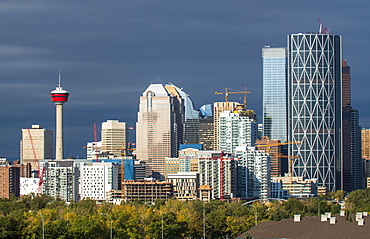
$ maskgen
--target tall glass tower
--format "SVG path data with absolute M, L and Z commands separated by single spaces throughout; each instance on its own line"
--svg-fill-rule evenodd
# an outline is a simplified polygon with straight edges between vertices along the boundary
M 286 97 L 287 93 L 286 66 L 287 59 L 286 52 L 286 48 L 271 48 L 267 46 L 262 49 L 263 67 L 263 135 L 268 137 L 273 140 L 281 140 L 281 142 L 286 142 L 287 138 L 287 104 Z
M 288 35 L 288 141 L 301 141 L 301 144 L 293 144 L 289 146 L 289 151 L 290 155 L 299 156 L 299 158 L 294 158 L 291 165 L 292 169 L 293 177 L 300 176 L 310 179 L 317 178 L 319 186 L 326 187 L 328 191 L 333 191 L 342 188 L 341 180 L 342 162 L 342 139 L 341 126 L 342 94 L 341 59 L 341 36 L 328 34 L 321 33 L 297 34 Z

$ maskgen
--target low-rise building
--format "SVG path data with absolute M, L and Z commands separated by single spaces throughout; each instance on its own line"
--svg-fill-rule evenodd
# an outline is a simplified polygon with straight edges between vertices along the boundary
M 286 173 L 284 177 L 272 177 L 272 183 L 275 184 L 282 186 L 281 187 L 280 189 L 274 187 L 278 190 L 284 190 L 288 191 L 290 196 L 300 198 L 306 198 L 319 195 L 318 194 L 318 186 L 317 179 L 306 179 L 303 177 L 291 177 L 288 173 L 287 175 Z
M 148 202 L 153 202 L 158 199 L 162 199 L 166 200 L 173 197 L 173 187 L 172 183 L 166 182 L 161 182 L 153 180 L 148 181 L 147 179 L 143 181 L 126 181 L 122 183 L 122 196 L 124 201 L 133 201 L 138 200 Z
M 195 172 L 180 172 L 176 174 L 168 174 L 166 180 L 168 182 L 173 183 L 174 197 L 175 198 L 181 201 L 193 200 L 198 198 L 199 178 L 199 174 Z
M 83 199 L 89 198 L 90 199 L 100 201 L 105 201 L 107 192 L 113 190 L 117 190 L 119 185 L 119 175 L 118 177 L 119 169 L 119 165 L 115 163 L 102 162 L 98 163 L 94 163 L 90 164 L 84 163 L 80 166 L 80 181 L 81 187 L 80 198 Z

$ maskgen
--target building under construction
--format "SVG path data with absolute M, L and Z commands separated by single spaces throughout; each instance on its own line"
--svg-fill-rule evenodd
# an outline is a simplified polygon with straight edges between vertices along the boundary
M 122 183 L 122 197 L 124 201 L 133 201 L 138 200 L 148 202 L 154 202 L 155 200 L 162 199 L 166 200 L 169 198 L 173 197 L 173 187 L 172 183 L 167 182 L 151 181 L 137 181 L 129 180 L 131 181 L 126 181 Z

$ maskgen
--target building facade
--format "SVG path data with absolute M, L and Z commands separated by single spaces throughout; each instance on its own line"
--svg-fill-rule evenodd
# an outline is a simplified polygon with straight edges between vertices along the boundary
M 184 136 L 183 143 L 188 144 L 198 144 L 199 142 L 199 116 L 200 112 L 194 109 L 194 106 L 192 100 L 191 100 L 189 95 L 180 88 L 170 83 L 168 86 L 174 86 L 177 91 L 180 95 L 183 100 L 184 108 L 184 118 L 185 122 L 184 127 Z
M 235 154 L 236 147 L 243 145 L 254 146 L 255 142 L 257 138 L 257 123 L 254 111 L 248 110 L 250 111 L 240 111 L 237 113 L 226 111 L 219 114 L 218 136 L 218 148 L 225 153 L 233 155 Z
M 237 196 L 244 198 L 257 198 L 266 199 L 270 197 L 271 193 L 271 184 L 270 156 L 263 150 L 256 150 L 254 147 L 240 146 L 236 150 L 237 164 L 238 168 L 237 189 Z
M 81 199 L 90 199 L 98 201 L 106 201 L 107 192 L 114 190 L 118 190 L 120 182 L 119 179 L 119 165 L 115 163 L 108 163 L 103 162 L 99 163 L 94 163 L 90 164 L 84 163 L 80 165 L 80 189 L 81 187 L 80 196 Z
M 208 152 L 202 152 L 204 156 L 200 155 L 199 161 L 199 165 L 200 185 L 209 185 L 213 190 L 212 195 L 213 199 L 220 199 L 233 198 L 235 195 L 237 184 L 236 186 L 237 165 L 236 161 L 232 158 L 223 157 L 223 155 L 221 152 L 209 151 L 208 156 L 204 155 Z
M 20 167 L 16 167 L 12 165 L 4 158 L 0 158 L 0 198 L 19 197 L 20 197 Z
M 289 145 L 289 155 L 300 156 L 292 161 L 293 177 L 304 177 L 308 179 L 312 179 L 317 178 L 319 186 L 324 186 L 330 191 L 334 191 L 342 188 L 342 138 L 341 134 L 342 122 L 342 91 L 341 60 L 342 56 L 341 39 L 340 35 L 333 35 L 321 33 L 297 34 L 288 35 L 288 141 L 299 141 L 302 143 Z
M 20 145 L 20 156 L 21 164 L 25 164 L 30 163 L 34 170 L 38 169 L 38 160 L 53 159 L 53 131 L 49 129 L 45 129 L 40 125 L 32 125 L 32 128 L 28 129 L 22 129 L 22 139 Z
M 200 118 L 199 123 L 199 144 L 202 144 L 203 146 L 203 150 L 214 150 L 214 123 L 213 116 L 208 116 L 205 118 Z
M 175 198 L 181 201 L 195 200 L 199 197 L 198 193 L 199 183 L 199 174 L 196 172 L 180 172 L 176 174 L 171 174 L 167 175 L 166 180 L 168 182 L 172 183 L 174 192 L 174 198 Z
M 164 86 L 161 84 L 151 84 L 144 92 L 140 98 L 139 110 L 138 115 L 138 120 L 136 124 L 136 153 L 137 159 L 146 161 L 147 163 L 148 174 L 151 174 L 157 178 L 163 179 L 165 168 L 165 157 L 177 157 L 178 146 L 183 142 L 184 130 L 184 107 L 182 98 L 174 86 Z
M 43 173 L 42 193 L 56 198 L 59 198 L 68 202 L 77 202 L 79 199 L 79 183 L 78 181 L 80 176 L 79 174 L 80 172 L 74 161 L 64 160 L 60 160 L 56 161 L 40 161 L 40 169 Z
M 226 111 L 229 112 L 234 112 L 239 104 L 236 102 L 214 102 L 213 119 L 213 125 L 214 129 L 213 132 L 214 136 L 213 141 L 213 147 L 212 145 L 213 150 L 220 150 L 218 149 L 219 145 L 218 146 L 219 138 L 219 120 L 220 114 Z
M 267 46 L 262 49 L 262 56 L 263 64 L 262 68 L 263 94 L 263 135 L 268 137 L 273 140 L 279 140 L 282 142 L 287 142 L 287 78 L 286 74 L 287 64 L 287 48 L 271 48 Z
M 128 141 L 128 130 L 127 123 L 125 122 L 120 122 L 117 120 L 106 120 L 108 121 L 102 123 L 101 136 L 101 148 L 103 152 L 108 152 L 116 156 L 117 157 L 121 157 L 123 152 L 125 156 L 126 154 L 127 156 Z

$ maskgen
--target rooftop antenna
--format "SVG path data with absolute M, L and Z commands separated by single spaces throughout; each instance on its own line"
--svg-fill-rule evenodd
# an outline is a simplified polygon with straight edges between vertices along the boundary
M 59 76 L 58 87 L 61 87 L 61 71 L 59 68 Z

